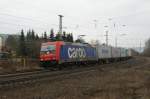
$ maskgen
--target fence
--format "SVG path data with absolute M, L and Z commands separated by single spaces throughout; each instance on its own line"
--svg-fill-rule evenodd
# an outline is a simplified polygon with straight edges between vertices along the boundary
M 0 60 L 0 71 L 3 71 L 1 72 L 6 71 L 4 72 L 18 71 L 26 70 L 39 69 L 39 59 L 27 58 L 14 58 L 10 59 Z

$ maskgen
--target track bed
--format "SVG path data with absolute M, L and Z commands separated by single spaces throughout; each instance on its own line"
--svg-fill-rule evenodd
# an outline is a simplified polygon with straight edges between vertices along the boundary
M 72 72 L 74 71 L 70 70 L 72 73 L 65 75 L 60 75 L 52 79 L 51 77 L 39 82 L 31 83 L 33 84 L 18 87 L 6 88 L 2 88 L 0 91 L 0 96 L 5 98 L 3 99 L 35 99 L 33 98 L 42 99 L 132 99 L 145 98 L 149 99 L 150 97 L 150 90 L 149 92 L 150 86 L 149 87 L 150 79 L 149 81 L 150 77 L 149 78 L 150 72 L 150 60 L 149 58 L 142 57 L 138 57 L 129 60 L 127 61 L 110 64 L 101 65 L 94 68 L 83 71 L 82 72 L 82 68 L 76 70 L 81 72 Z

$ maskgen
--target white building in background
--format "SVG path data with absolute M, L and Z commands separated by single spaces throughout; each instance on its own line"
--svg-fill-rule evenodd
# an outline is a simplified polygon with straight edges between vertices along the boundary
M 5 46 L 6 39 L 8 38 L 9 34 L 1 34 L 0 32 L 0 53 L 2 51 L 2 47 Z

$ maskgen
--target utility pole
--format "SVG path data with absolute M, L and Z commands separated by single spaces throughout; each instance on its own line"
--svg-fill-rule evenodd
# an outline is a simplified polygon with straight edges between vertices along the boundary
M 60 39 L 62 39 L 62 36 L 61 38 L 62 34 L 62 17 L 65 17 L 62 15 L 58 15 L 59 17 L 59 31 Z
M 140 42 L 140 54 L 142 52 L 141 41 Z
M 94 20 L 94 26 L 96 30 L 97 27 L 97 20 Z
M 97 38 L 95 38 L 99 41 L 101 37 L 99 37 L 98 26 L 98 20 L 92 20 L 94 21 L 94 25 L 95 31 L 94 29 L 96 36 L 97 34 Z
M 106 31 L 106 36 L 105 34 L 106 38 L 106 44 L 108 47 L 108 31 Z
M 117 41 L 118 41 L 116 36 L 115 41 L 115 45 L 117 48 Z

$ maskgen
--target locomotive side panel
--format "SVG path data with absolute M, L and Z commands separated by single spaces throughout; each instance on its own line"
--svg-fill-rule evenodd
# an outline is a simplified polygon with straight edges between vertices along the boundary
M 63 45 L 62 47 L 61 45 L 60 54 L 60 61 L 63 62 L 72 62 L 87 61 L 96 60 L 97 59 L 96 55 L 96 51 L 95 48 L 91 47 L 84 46 L 70 45 Z

